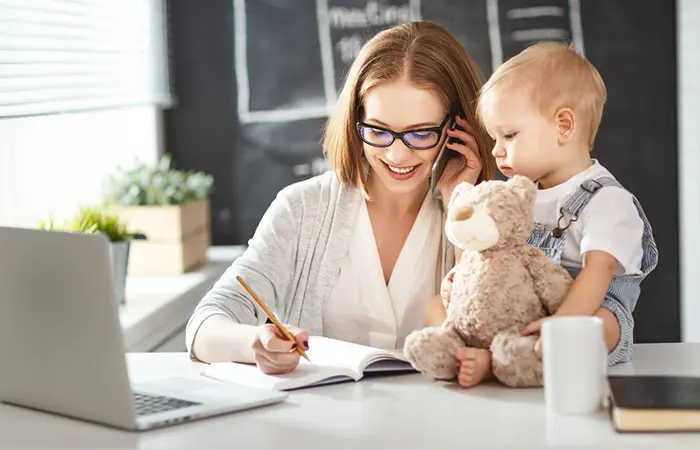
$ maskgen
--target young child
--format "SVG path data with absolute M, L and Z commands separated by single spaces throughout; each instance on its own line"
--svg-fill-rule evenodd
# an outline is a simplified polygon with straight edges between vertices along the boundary
M 605 85 L 599 73 L 591 63 L 568 46 L 553 42 L 541 42 L 526 49 L 500 66 L 482 88 L 476 112 L 495 143 L 493 153 L 500 171 L 507 178 L 519 173 L 537 182 L 539 187 L 535 208 L 535 228 L 528 241 L 569 271 L 575 280 L 557 315 L 597 315 L 604 319 L 609 352 L 609 364 L 629 361 L 633 336 L 633 311 L 640 293 L 640 283 L 657 265 L 658 254 L 650 225 L 637 199 L 621 185 L 606 168 L 590 155 L 607 96 Z M 476 384 L 490 375 L 490 355 L 474 349 L 464 349 L 457 357 L 461 360 L 460 384 L 466 387 Z M 539 333 L 541 320 L 525 327 L 524 334 Z M 452 200 L 468 186 L 461 186 L 454 192 Z M 541 355 L 539 339 L 534 349 Z M 449 285 L 449 274 L 444 283 Z

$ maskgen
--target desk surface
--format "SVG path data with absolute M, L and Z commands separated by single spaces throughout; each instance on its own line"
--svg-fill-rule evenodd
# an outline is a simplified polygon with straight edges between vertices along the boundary
M 14 448 L 42 447 L 79 448 L 273 448 L 277 449 L 304 448 L 417 448 L 426 447 L 463 448 L 469 444 L 512 446 L 527 444 L 551 447 L 575 444 L 605 447 L 659 445 L 665 448 L 675 445 L 700 444 L 700 434 L 615 434 L 604 412 L 584 418 L 554 417 L 545 413 L 542 389 L 509 389 L 493 384 L 485 384 L 469 390 L 463 390 L 443 382 L 430 382 L 419 375 L 403 375 L 398 377 L 366 379 L 360 382 L 320 387 L 293 392 L 285 403 L 142 433 L 131 433 L 6 405 L 0 405 L 1 447 Z M 700 344 L 645 344 L 636 346 L 633 362 L 611 368 L 611 374 L 671 374 L 700 375 Z M 198 377 L 204 365 L 190 362 L 183 353 L 128 353 L 129 369 L 134 381 L 149 381 L 162 376 L 180 375 Z

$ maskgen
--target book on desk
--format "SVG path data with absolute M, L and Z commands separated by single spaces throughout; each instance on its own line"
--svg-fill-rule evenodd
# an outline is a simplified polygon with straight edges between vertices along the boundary
M 631 375 L 627 376 L 608 376 L 611 418 L 615 429 L 619 432 L 663 432 L 700 431 L 700 377 L 684 376 L 652 376 Z
M 294 372 L 280 375 L 265 375 L 256 365 L 230 362 L 211 363 L 201 375 L 221 381 L 237 383 L 254 387 L 278 390 L 291 390 L 344 382 L 356 382 L 368 375 L 412 373 L 416 372 L 400 351 L 379 349 L 319 336 L 311 336 L 309 340 L 308 361 L 302 358 Z

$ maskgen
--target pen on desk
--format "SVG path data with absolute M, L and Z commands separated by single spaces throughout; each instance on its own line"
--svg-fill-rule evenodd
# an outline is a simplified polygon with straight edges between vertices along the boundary
M 292 334 L 281 324 L 267 306 L 241 277 L 237 274 L 236 279 L 246 290 L 253 298 L 282 334 L 289 340 L 296 343 L 296 340 Z M 310 361 L 303 349 L 295 343 L 294 348 L 308 361 Z

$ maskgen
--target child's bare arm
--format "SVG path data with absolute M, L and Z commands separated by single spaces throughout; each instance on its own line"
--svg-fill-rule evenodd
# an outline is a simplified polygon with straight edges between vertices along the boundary
M 553 316 L 578 315 L 597 315 L 603 319 L 604 324 L 605 340 L 610 351 L 615 348 L 620 338 L 620 326 L 615 315 L 602 306 L 615 270 L 616 260 L 606 252 L 598 251 L 592 251 L 584 254 L 584 266 L 563 298 L 561 305 L 553 312 Z M 542 323 L 541 319 L 527 325 L 521 333 L 527 335 L 539 332 Z M 541 358 L 541 347 L 539 339 L 534 348 L 537 356 Z
M 615 258 L 607 252 L 599 251 L 588 251 L 583 258 L 583 266 L 561 306 L 557 311 L 555 315 L 595 315 L 602 305 L 612 280 L 617 262 Z

